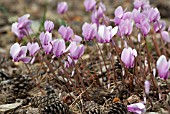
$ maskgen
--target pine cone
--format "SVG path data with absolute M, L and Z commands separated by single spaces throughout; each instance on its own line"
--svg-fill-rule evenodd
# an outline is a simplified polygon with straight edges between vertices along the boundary
M 87 101 L 84 103 L 85 113 L 86 114 L 100 114 L 101 113 L 100 110 L 99 105 L 93 101 Z
M 45 87 L 45 88 L 47 95 L 54 94 L 55 92 L 53 87 L 48 85 Z
M 40 108 L 44 108 L 44 107 L 54 103 L 57 101 L 59 101 L 59 98 L 54 94 L 49 94 L 51 95 L 43 96 L 37 96 L 30 99 L 30 103 L 32 107 L 37 108 L 37 107 Z
M 2 71 L 0 71 L 0 82 L 3 81 L 10 79 L 11 78 L 7 75 L 9 74 L 7 74 Z
M 111 104 L 110 105 L 104 112 L 106 112 L 103 114 L 127 114 L 127 109 L 124 104 L 120 103 L 113 103 Z
M 32 80 L 31 77 L 23 75 L 20 75 L 16 77 L 12 80 L 11 84 L 13 85 L 10 92 L 17 98 L 25 98 L 27 95 L 29 90 L 31 90 L 35 85 Z
M 41 109 L 41 114 L 71 114 L 69 110 L 69 107 L 65 104 L 61 102 L 58 100 L 54 102 L 54 103 L 46 105 L 45 107 Z
M 10 94 L 7 94 L 5 100 L 5 104 L 12 103 L 16 102 L 16 100 L 14 96 Z

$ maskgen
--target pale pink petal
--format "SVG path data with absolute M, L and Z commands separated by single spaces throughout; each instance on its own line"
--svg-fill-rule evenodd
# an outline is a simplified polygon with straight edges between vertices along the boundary
M 26 56 L 27 50 L 27 46 L 21 46 L 21 49 L 19 55 L 19 56 L 23 55 L 21 56 Z
M 117 7 L 114 13 L 115 15 L 115 17 L 122 18 L 124 12 L 122 7 L 120 6 L 118 7 Z
M 161 78 L 167 79 L 168 76 L 169 66 L 165 56 L 163 55 L 161 55 L 157 61 L 156 64 L 159 75 Z
M 68 48 L 70 52 L 70 53 L 74 53 L 77 48 L 77 46 L 76 42 L 71 42 Z
M 170 42 L 170 37 L 168 32 L 166 31 L 161 31 L 161 34 L 164 41 L 169 42 Z
M 30 62 L 30 64 L 33 64 L 35 60 L 35 55 Z
M 13 33 L 17 36 L 19 36 L 19 29 L 17 28 L 18 24 L 17 22 L 16 22 L 12 24 L 12 28 L 11 29 Z
M 19 60 L 24 62 L 25 63 L 29 63 L 31 59 L 31 57 L 22 57 L 24 58 L 20 58 Z
M 130 65 L 131 67 L 130 62 L 131 57 L 130 59 L 131 55 L 129 51 L 130 51 L 130 50 L 126 48 L 124 48 L 121 55 L 121 60 L 124 62 L 125 66 L 129 67 Z
M 79 35 L 74 35 L 74 38 L 71 40 L 77 43 L 80 43 L 82 41 L 82 37 L 78 36 Z
M 132 53 L 135 57 L 137 57 L 137 53 L 136 49 L 134 49 L 133 48 Z
M 16 57 L 17 57 L 20 51 L 20 45 L 17 43 L 16 43 L 12 45 L 10 49 L 10 54 L 14 60 Z
M 118 30 L 118 26 L 115 26 L 111 31 L 111 37 L 112 37 L 117 34 Z
M 147 79 L 145 82 L 145 93 L 148 94 L 149 94 L 150 88 L 150 83 Z

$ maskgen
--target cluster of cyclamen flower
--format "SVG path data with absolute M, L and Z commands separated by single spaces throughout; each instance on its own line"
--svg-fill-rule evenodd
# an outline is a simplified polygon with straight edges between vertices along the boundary
M 153 32 L 160 34 L 162 39 L 169 44 L 170 40 L 168 31 L 165 30 L 166 26 L 165 22 L 160 19 L 160 14 L 157 8 L 150 7 L 149 1 L 145 0 L 134 0 L 134 8 L 132 12 L 124 10 L 121 6 L 117 7 L 114 12 L 115 18 L 110 20 L 105 14 L 106 9 L 105 5 L 101 2 L 97 4 L 96 0 L 85 0 L 84 5 L 87 12 L 92 11 L 91 19 L 92 23 L 84 23 L 82 27 L 82 36 L 85 41 L 90 41 L 95 40 L 99 43 L 110 43 L 115 45 L 113 37 L 117 34 L 120 38 L 124 40 L 125 46 L 121 54 L 121 59 L 124 64 L 126 68 L 133 68 L 135 59 L 137 56 L 137 51 L 128 46 L 126 42 L 126 38 L 132 34 L 134 27 L 136 27 L 138 31 L 138 41 L 140 44 L 142 36 L 144 39 L 150 32 L 153 27 Z M 52 39 L 52 32 L 54 28 L 53 22 L 49 21 L 45 21 L 44 25 L 45 31 L 40 34 L 39 39 L 41 43 L 41 46 L 39 46 L 38 42 L 30 42 L 25 46 L 20 46 L 20 44 L 16 43 L 11 47 L 10 53 L 12 57 L 15 62 L 22 61 L 26 63 L 30 62 L 33 63 L 36 55 L 40 49 L 44 50 L 45 54 L 53 54 L 53 57 L 61 57 L 64 53 L 68 52 L 68 60 L 65 65 L 68 67 L 72 64 L 74 59 L 74 63 L 83 55 L 85 46 L 79 43 L 83 40 L 80 36 L 74 34 L 73 30 L 70 27 L 60 26 L 58 32 L 62 37 L 62 39 Z M 12 25 L 12 31 L 17 35 L 19 39 L 21 39 L 28 35 L 32 33 L 30 26 L 32 21 L 28 19 L 29 15 L 24 15 L 18 19 L 18 24 L 17 22 Z M 161 55 L 157 61 L 156 66 L 159 76 L 164 79 L 167 79 L 170 74 L 170 59 L 168 62 L 165 55 Z M 64 14 L 68 10 L 68 6 L 66 2 L 60 2 L 57 7 L 57 12 L 60 14 Z M 143 104 L 138 103 L 132 106 L 128 106 L 129 111 L 136 112 L 137 113 L 142 112 L 144 108 Z M 149 94 L 150 82 L 147 80 L 145 83 L 145 89 L 146 94 Z M 114 27 L 108 25 L 110 22 L 114 22 L 116 26 Z M 66 48 L 65 42 L 70 42 L 70 45 Z M 27 48 L 31 57 L 26 56 Z
M 112 39 L 116 32 L 118 36 L 123 39 L 126 37 L 130 36 L 134 28 L 134 25 L 140 31 L 138 34 L 138 40 L 140 43 L 141 39 L 141 35 L 144 37 L 148 35 L 151 30 L 152 25 L 153 23 L 153 28 L 155 33 L 160 33 L 162 38 L 165 42 L 170 42 L 169 32 L 165 30 L 166 26 L 165 22 L 160 19 L 160 14 L 157 8 L 155 8 L 151 7 L 148 0 L 135 0 L 134 3 L 134 8 L 132 12 L 124 10 L 121 6 L 117 7 L 115 10 L 114 15 L 115 13 L 115 17 L 114 19 L 110 19 L 110 21 L 115 23 L 116 27 L 112 28 L 113 27 L 104 25 L 105 23 L 99 21 L 101 20 L 105 20 L 104 22 L 108 21 L 108 18 L 107 21 L 104 12 L 106 8 L 104 4 L 100 2 L 97 8 L 97 2 L 94 0 L 84 0 L 84 5 L 86 9 L 86 11 L 92 11 L 92 17 L 91 15 L 92 23 L 94 24 L 89 24 L 85 23 L 83 26 L 83 31 L 84 31 L 83 35 L 85 40 L 91 40 L 96 36 L 97 41 L 101 43 L 108 43 L 113 41 Z M 137 52 L 134 48 L 132 51 L 132 48 L 127 46 L 126 41 L 125 42 L 125 46 L 126 46 L 123 50 L 121 55 L 121 59 L 124 63 L 127 68 L 132 68 L 134 64 L 134 59 L 137 55 Z M 157 63 L 157 66 L 158 72 L 161 77 L 162 78 L 167 79 L 169 67 L 167 62 L 165 62 L 165 57 L 162 57 L 165 55 L 162 55 L 159 59 Z M 161 65 L 166 65 L 165 69 L 161 67 L 162 68 L 158 67 Z M 97 28 L 98 26 L 98 30 L 97 32 Z M 95 33 L 98 32 L 97 34 Z
M 67 27 L 61 26 L 58 31 L 62 37 L 64 39 L 52 39 L 52 32 L 54 28 L 54 23 L 51 21 L 45 21 L 44 26 L 45 32 L 43 32 L 39 35 L 39 39 L 41 43 L 41 45 L 40 47 L 38 42 L 29 42 L 28 41 L 27 46 L 20 46 L 19 42 L 12 45 L 10 50 L 10 54 L 15 62 L 22 61 L 25 63 L 29 63 L 30 62 L 32 64 L 34 62 L 36 54 L 41 48 L 44 50 L 45 54 L 53 54 L 53 57 L 59 57 L 63 54 L 67 52 L 69 52 L 68 57 L 68 61 L 65 63 L 66 67 L 67 67 L 77 62 L 78 59 L 83 55 L 84 51 L 84 45 L 78 43 L 80 43 L 82 39 L 82 38 L 76 35 L 74 35 L 73 30 L 69 27 Z M 28 35 L 27 33 L 21 31 L 29 31 L 27 32 L 31 33 L 30 25 L 31 21 L 27 18 L 29 17 L 28 15 L 24 15 L 18 19 L 18 23 L 14 23 L 12 26 L 12 31 L 21 39 Z M 70 44 L 66 49 L 66 45 L 65 42 L 68 42 L 69 40 Z M 29 52 L 30 57 L 27 56 L 27 49 Z M 21 30 L 20 27 L 20 26 L 22 26 Z M 73 61 L 74 59 L 74 63 Z

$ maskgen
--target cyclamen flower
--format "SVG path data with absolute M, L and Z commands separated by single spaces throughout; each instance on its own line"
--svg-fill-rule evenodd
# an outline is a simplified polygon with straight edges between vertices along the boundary
M 158 73 L 161 79 L 162 78 L 166 80 L 170 74 L 170 70 L 169 72 L 170 68 L 170 59 L 168 62 L 165 56 L 163 55 L 161 55 L 157 61 L 156 63 L 156 67 L 158 71 Z
M 113 28 L 110 26 L 106 27 L 105 25 L 100 25 L 98 31 L 97 37 L 96 37 L 98 42 L 102 43 L 106 42 L 104 43 L 109 43 L 114 35 L 117 33 L 118 29 L 118 27 L 117 26 Z
M 145 93 L 148 94 L 149 94 L 150 86 L 150 81 L 146 80 L 144 84 L 145 86 Z
M 150 22 L 154 22 L 159 21 L 160 17 L 160 13 L 158 9 L 156 8 L 150 8 L 149 12 L 149 16 L 148 14 Z
M 70 56 L 71 56 L 73 60 L 77 60 L 78 59 L 83 55 L 84 51 L 84 45 L 80 44 L 82 45 L 77 45 L 76 42 L 71 42 L 68 48 L 69 52 L 70 52 Z
M 47 45 L 42 45 L 42 47 L 45 52 L 45 54 L 51 54 L 52 53 L 53 43 L 52 42 L 54 41 L 49 42 Z
M 65 42 L 63 39 L 56 39 L 58 40 L 54 40 L 53 45 L 53 50 L 52 50 L 55 57 L 59 57 L 64 53 L 66 49 Z
M 145 105 L 142 103 L 136 103 L 128 105 L 127 104 L 127 108 L 129 112 L 132 112 L 136 114 L 144 114 L 146 111 Z
M 68 10 L 68 6 L 67 2 L 59 2 L 57 6 L 57 11 L 59 14 L 63 14 Z
M 85 0 L 84 2 L 84 6 L 87 12 L 88 11 L 92 11 L 94 8 L 96 4 L 96 1 L 94 0 Z
M 140 30 L 143 36 L 149 35 L 148 34 L 150 31 L 150 25 L 148 21 L 146 20 L 143 22 L 142 22 L 136 26 L 140 29 Z
M 99 9 L 94 9 L 92 13 L 91 18 L 92 23 L 97 23 L 95 24 L 99 25 L 101 20 L 104 19 L 105 16 L 104 13 L 106 9 L 104 4 L 100 2 L 98 8 Z
M 20 39 L 21 39 L 29 34 L 33 33 L 32 32 L 31 27 L 30 29 L 31 24 L 31 20 L 30 20 L 27 18 L 31 15 L 27 14 L 23 16 L 19 18 L 18 17 L 18 22 L 13 23 L 12 26 L 12 32 Z
M 137 52 L 134 48 L 132 51 L 132 48 L 128 47 L 130 48 L 124 48 L 121 55 L 121 59 L 123 63 L 124 63 L 127 68 L 132 68 L 134 66 L 134 62 L 136 55 L 137 57 Z
M 118 32 L 121 38 L 122 37 L 125 35 L 127 36 L 131 34 L 133 29 L 133 22 L 132 24 L 131 20 L 127 19 L 126 20 L 122 20 L 119 25 L 118 28 L 119 26 L 119 32 Z
M 50 41 L 51 43 L 52 39 L 52 34 L 47 31 L 44 33 L 43 31 L 40 35 L 39 38 L 41 42 L 42 45 L 48 45 Z
M 170 37 L 168 32 L 166 31 L 161 31 L 162 39 L 166 42 L 170 42 Z
M 82 41 L 82 37 L 78 36 L 79 35 L 74 35 L 74 36 L 71 41 L 78 43 L 80 43 Z
M 44 33 L 43 31 L 40 35 L 39 38 L 42 45 L 42 47 L 44 50 L 46 54 L 50 54 L 52 51 L 52 34 L 47 31 Z
M 70 27 L 64 27 L 63 25 L 61 26 L 60 27 L 58 31 L 59 33 L 65 41 L 70 41 L 72 36 L 73 36 L 74 32 L 73 31 Z
M 120 25 L 118 24 L 120 23 L 122 18 L 124 14 L 124 12 L 122 6 L 120 6 L 116 8 L 114 13 L 115 17 L 113 20 L 113 21 L 116 25 Z
M 125 12 L 123 15 L 122 20 L 127 20 L 125 19 L 132 20 L 133 16 L 132 12 Z
M 142 8 L 143 9 L 147 7 L 147 8 L 150 7 L 149 1 L 147 0 L 135 0 L 133 4 L 134 4 L 134 8 L 137 9 L 141 9 Z
M 94 22 L 94 24 L 84 23 L 84 25 L 82 27 L 82 34 L 84 38 L 85 41 L 89 41 L 93 39 L 96 35 L 97 31 L 97 26 Z
M 30 43 L 30 41 L 27 45 L 27 48 L 29 51 L 30 56 L 34 56 L 39 49 L 40 51 L 40 48 L 37 42 L 35 43 Z
M 18 19 L 18 26 L 16 26 L 20 29 L 27 28 L 25 27 L 30 26 L 31 22 L 32 21 L 28 19 L 30 15 L 31 14 L 25 14 L 25 15 L 19 18 Z
M 30 43 L 30 41 L 27 45 L 27 49 L 29 50 L 30 57 L 31 55 L 33 57 L 30 63 L 32 64 L 34 62 L 35 58 L 35 56 L 36 52 L 40 50 L 40 48 L 37 42 L 35 43 Z
M 132 12 L 133 17 L 134 21 L 134 22 L 139 24 L 143 22 L 145 20 L 146 20 L 147 17 L 145 17 L 147 16 L 142 13 L 139 12 L 141 11 L 134 9 Z
M 52 32 L 54 28 L 54 23 L 51 21 L 46 20 L 44 24 L 45 31 Z
M 159 22 L 154 22 L 154 31 L 157 33 L 161 31 L 164 31 L 166 27 L 166 25 L 165 21 L 157 21 Z
M 28 62 L 32 59 L 30 57 L 26 57 L 27 49 L 27 47 L 25 46 L 21 46 L 17 43 L 16 43 L 12 45 L 10 49 L 10 54 L 12 57 L 14 62 L 24 61 L 22 62 L 26 63 L 30 63 Z

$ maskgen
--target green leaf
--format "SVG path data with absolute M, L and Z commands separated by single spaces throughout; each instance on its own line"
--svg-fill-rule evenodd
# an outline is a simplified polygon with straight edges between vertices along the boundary
M 57 19 L 58 24 L 59 26 L 64 25 L 62 26 L 67 26 L 67 25 L 65 21 L 61 19 Z
M 39 31 L 43 31 L 44 29 L 44 23 L 46 19 L 46 15 L 48 3 L 47 0 L 44 8 L 43 16 L 41 18 L 39 29 Z

